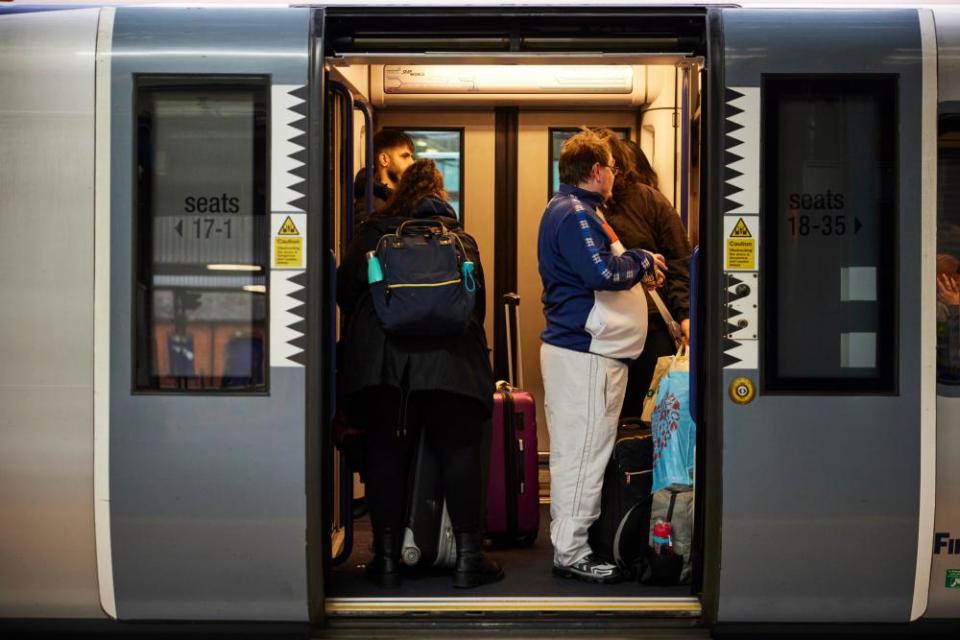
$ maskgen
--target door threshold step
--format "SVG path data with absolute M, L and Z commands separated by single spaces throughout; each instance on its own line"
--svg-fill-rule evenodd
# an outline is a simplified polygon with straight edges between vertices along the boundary
M 579 615 L 587 613 L 650 617 L 699 617 L 702 612 L 699 599 L 694 597 L 469 597 L 443 598 L 370 598 L 335 597 L 325 599 L 326 614 L 333 616 L 470 615 L 490 614 L 501 615 L 528 615 L 552 616 L 568 614 Z

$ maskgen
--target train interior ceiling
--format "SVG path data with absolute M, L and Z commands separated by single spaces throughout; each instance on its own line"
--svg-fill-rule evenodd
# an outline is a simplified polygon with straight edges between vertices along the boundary
M 618 585 L 590 585 L 557 579 L 550 574 L 552 555 L 549 537 L 549 436 L 545 419 L 539 353 L 544 319 L 540 303 L 542 289 L 537 266 L 536 238 L 540 216 L 559 183 L 558 160 L 562 143 L 582 126 L 605 127 L 640 144 L 658 177 L 660 190 L 677 211 L 687 229 L 691 247 L 698 243 L 701 128 L 700 112 L 702 57 L 670 51 L 663 53 L 585 55 L 576 52 L 552 55 L 377 54 L 373 53 L 333 55 L 326 59 L 327 84 L 343 87 L 329 92 L 328 111 L 330 202 L 336 228 L 337 254 L 344 250 L 350 203 L 345 201 L 344 177 L 364 166 L 370 113 L 374 132 L 385 128 L 402 129 L 414 139 L 416 158 L 433 158 L 441 169 L 449 199 L 466 230 L 477 239 L 486 276 L 486 330 L 497 378 L 507 378 L 504 308 L 497 298 L 512 290 L 521 298 L 519 325 L 523 380 L 514 380 L 536 398 L 540 481 L 541 527 L 535 543 L 527 547 L 493 546 L 487 551 L 504 565 L 507 580 L 466 594 L 450 587 L 449 577 L 428 572 L 404 583 L 400 594 L 387 593 L 363 581 L 362 567 L 372 556 L 368 517 L 356 517 L 352 534 L 345 534 L 346 508 L 341 493 L 349 490 L 362 505 L 363 487 L 358 478 L 336 473 L 332 530 L 334 555 L 342 555 L 331 576 L 329 595 L 336 597 L 558 596 L 599 597 L 682 597 L 691 594 L 691 586 L 653 587 L 631 581 Z M 352 109 L 352 124 L 346 127 L 343 88 L 369 108 L 369 114 Z

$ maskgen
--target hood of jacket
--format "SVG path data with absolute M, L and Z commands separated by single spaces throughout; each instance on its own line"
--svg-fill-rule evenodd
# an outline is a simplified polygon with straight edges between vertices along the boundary
M 365 168 L 361 168 L 354 177 L 354 198 L 358 199 L 366 197 L 367 173 Z M 385 201 L 392 195 L 393 190 L 383 183 L 378 180 L 374 175 L 374 196 L 379 199 Z
M 455 213 L 448 203 L 437 198 L 429 197 L 423 199 L 409 216 L 393 216 L 385 217 L 375 216 L 365 221 L 365 225 L 371 230 L 375 230 L 381 234 L 393 233 L 404 221 L 412 219 L 434 219 L 442 223 L 448 230 L 458 232 L 462 231 L 462 226 L 456 218 Z

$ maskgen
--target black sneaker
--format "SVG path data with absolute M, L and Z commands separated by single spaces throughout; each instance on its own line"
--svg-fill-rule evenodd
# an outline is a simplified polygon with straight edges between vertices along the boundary
M 611 584 L 619 582 L 624 578 L 617 566 L 602 560 L 591 554 L 568 566 L 559 566 L 555 564 L 553 568 L 554 575 L 561 577 L 596 583 Z

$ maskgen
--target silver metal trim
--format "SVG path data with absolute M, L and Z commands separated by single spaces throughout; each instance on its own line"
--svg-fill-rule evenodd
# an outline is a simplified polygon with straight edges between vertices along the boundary
M 102 8 L 100 15 L 97 38 L 96 71 L 95 155 L 94 333 L 94 509 L 98 582 L 101 606 L 106 614 L 112 618 L 117 618 L 111 542 L 109 445 L 110 439 L 110 187 L 111 51 L 115 8 Z
M 936 475 L 936 368 L 935 302 L 933 286 L 921 286 L 921 309 L 920 456 L 919 527 L 917 542 L 917 560 L 913 601 L 910 620 L 915 620 L 922 616 L 928 605 L 935 517 Z M 922 183 L 921 188 L 922 245 L 921 284 L 928 285 L 935 280 L 936 235 L 937 231 L 936 199 L 937 177 L 937 53 L 936 31 L 932 10 L 918 10 L 922 44 L 923 76 L 922 103 L 921 168 Z

